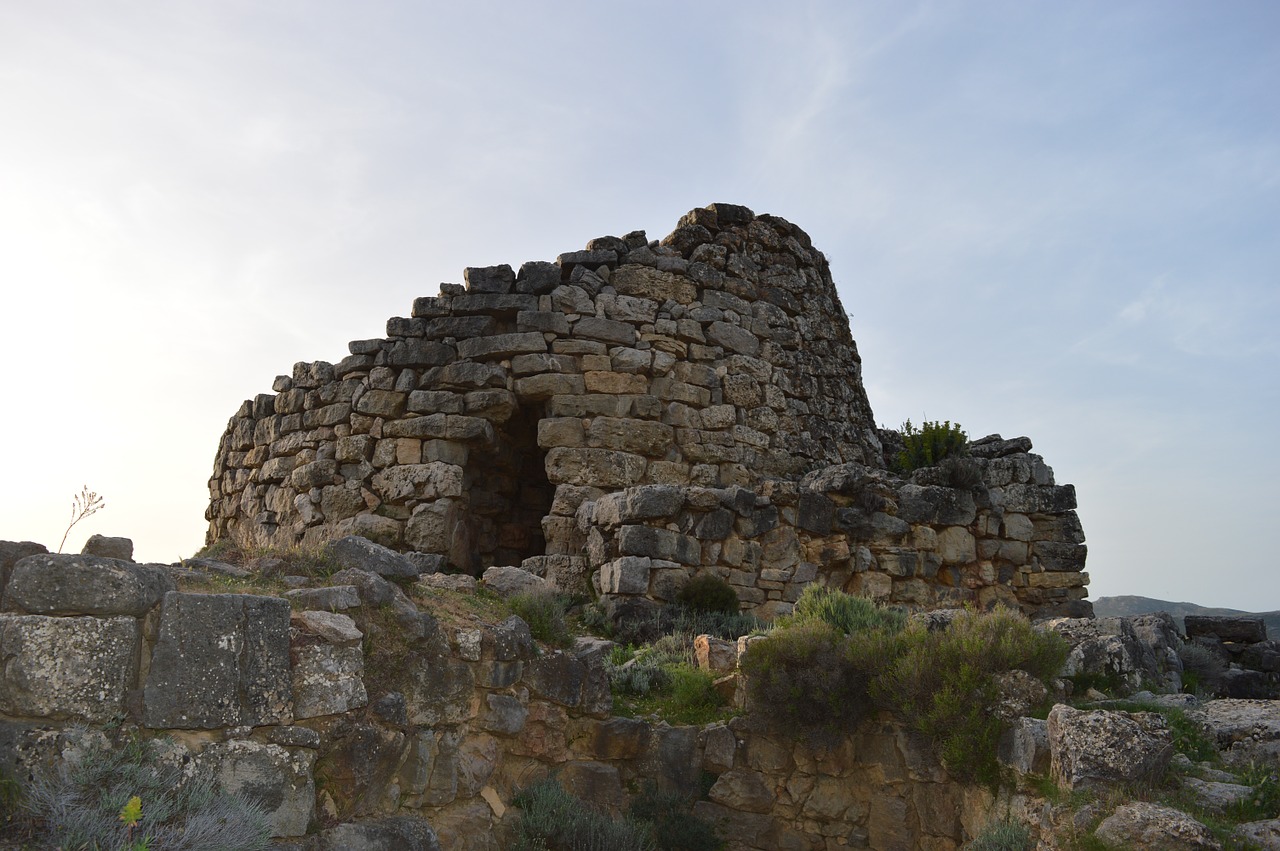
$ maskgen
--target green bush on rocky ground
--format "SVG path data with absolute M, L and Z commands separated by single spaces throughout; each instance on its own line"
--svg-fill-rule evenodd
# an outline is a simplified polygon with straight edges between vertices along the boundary
M 589 806 L 569 793 L 553 778 L 547 778 L 529 785 L 517 795 L 512 803 L 521 810 L 513 851 L 662 851 L 717 851 L 724 846 L 710 825 L 689 812 L 687 799 L 673 793 L 663 793 L 651 788 L 636 798 L 628 814 L 616 819 Z
M 867 604 L 838 591 L 808 590 L 804 606 L 761 641 L 753 643 L 742 662 L 753 706 L 768 706 L 775 726 L 810 737 L 828 738 L 852 732 L 870 712 L 887 708 L 911 728 L 929 736 L 942 763 L 957 778 L 995 784 L 1001 778 L 995 750 L 1002 723 L 993 711 L 998 698 L 997 675 L 1019 669 L 1048 684 L 1060 669 L 1069 649 L 1057 634 L 1036 631 L 1022 615 L 1004 608 L 985 613 L 968 610 L 960 613 L 946 630 L 930 631 L 923 625 L 904 626 L 904 618 L 884 610 L 874 614 Z

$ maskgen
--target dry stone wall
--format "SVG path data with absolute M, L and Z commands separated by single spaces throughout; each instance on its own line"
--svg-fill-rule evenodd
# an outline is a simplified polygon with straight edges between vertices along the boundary
M 19 555 L 0 542 L 0 563 L 13 572 L 0 591 L 0 773 L 27 786 L 113 729 L 121 736 L 163 737 L 167 758 L 264 806 L 274 835 L 308 851 L 388 847 L 490 851 L 509 846 L 517 791 L 550 774 L 576 795 L 616 814 L 650 784 L 697 802 L 694 812 L 714 823 L 733 849 L 925 848 L 953 851 L 980 829 L 991 807 L 987 792 L 955 783 L 940 767 L 924 740 L 883 717 L 841 741 L 814 748 L 741 718 L 698 727 L 614 716 L 605 659 L 613 643 L 585 637 L 566 650 L 540 647 L 521 618 L 444 624 L 393 584 L 370 572 L 351 568 L 331 578 L 332 586 L 300 588 L 281 597 L 180 591 L 172 577 L 189 575 L 189 567 L 139 564 L 91 555 Z M 403 649 L 392 672 L 371 673 L 365 647 L 392 640 L 394 630 Z M 93 572 L 103 574 L 92 596 L 76 588 L 75 579 Z M 422 838 L 422 845 L 403 844 L 405 831 Z M 152 589 L 136 606 L 138 585 Z
M 597 239 L 550 262 L 465 269 L 465 285 L 443 284 L 439 296 L 416 299 L 411 317 L 390 319 L 386 339 L 356 341 L 340 363 L 299 363 L 267 393 L 243 403 L 221 440 L 210 485 L 208 543 L 227 540 L 246 547 L 309 545 L 355 533 L 400 550 L 442 555 L 454 568 L 475 574 L 492 565 L 519 565 L 568 589 L 663 601 L 694 573 L 714 570 L 737 587 L 742 606 L 767 615 L 786 610 L 804 585 L 815 580 L 913 607 L 1004 601 L 1032 612 L 1086 616 L 1084 550 L 1072 487 L 1058 485 L 1027 439 L 984 439 L 967 474 L 933 468 L 903 480 L 890 472 L 862 382 L 860 359 L 825 258 L 796 225 L 737 206 L 717 204 L 688 213 L 665 240 L 649 242 L 643 232 Z

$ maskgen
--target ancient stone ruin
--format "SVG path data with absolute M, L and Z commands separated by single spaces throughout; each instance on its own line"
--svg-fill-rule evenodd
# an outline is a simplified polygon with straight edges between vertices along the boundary
M 437 554 L 458 571 L 475 574 L 491 565 L 517 565 L 568 589 L 664 602 L 694 573 L 713 570 L 735 586 L 743 607 L 767 616 L 784 611 L 812 581 L 912 607 L 1005 602 L 1035 614 L 1087 615 L 1085 549 L 1072 486 L 1059 486 L 1027 438 L 978 440 L 966 463 L 899 476 L 890 469 L 897 433 L 877 430 L 861 378 L 861 362 L 825 258 L 798 226 L 739 206 L 715 204 L 689 212 L 667 238 L 650 243 L 643 232 L 599 238 L 550 262 L 465 269 L 466 285 L 442 284 L 440 295 L 415 299 L 411 317 L 389 319 L 386 339 L 355 341 L 341 362 L 299 363 L 267 393 L 245 402 L 221 439 L 210 484 L 208 543 L 226 539 L 244 547 L 310 545 L 355 533 L 402 551 Z

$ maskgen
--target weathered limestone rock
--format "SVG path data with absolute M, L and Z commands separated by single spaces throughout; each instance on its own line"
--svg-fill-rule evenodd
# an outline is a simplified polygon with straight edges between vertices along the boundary
M 1050 774 L 1060 786 L 1067 789 L 1088 788 L 1114 783 L 1132 782 L 1160 774 L 1167 766 L 1173 754 L 1172 736 L 1160 715 L 1153 713 L 1132 713 L 1101 710 L 1083 711 L 1059 704 L 1048 714 L 1047 729 L 1051 759 Z
M 1210 812 L 1221 813 L 1233 805 L 1250 797 L 1253 792 L 1251 787 L 1236 783 L 1200 779 L 1193 777 L 1182 777 L 1181 782 L 1182 788 L 1193 796 L 1199 806 Z
M 91 555 L 69 555 L 39 554 L 22 559 L 12 569 L 6 594 L 6 602 L 10 607 L 36 614 L 83 614 L 104 616 L 121 615 L 142 616 L 158 603 L 166 592 L 176 590 L 176 585 L 161 566 L 144 565 Z
M 322 611 L 305 611 L 294 615 L 292 619 L 296 632 L 291 641 L 292 669 L 292 694 L 295 720 L 342 713 L 366 705 L 368 698 L 362 678 L 363 670 L 362 633 L 349 616 Z
M 144 691 L 144 722 L 149 728 L 213 728 L 229 726 L 289 723 L 292 719 L 291 683 L 289 653 L 289 605 L 284 599 L 246 595 L 189 594 L 169 592 L 162 603 L 159 633 Z
M 133 543 L 129 538 L 121 537 L 110 537 L 94 534 L 89 537 L 82 549 L 82 554 L 115 559 L 132 563 Z
M 1186 711 L 1187 717 L 1203 725 L 1209 734 L 1213 737 L 1227 762 L 1236 765 L 1245 765 L 1253 761 L 1280 763 L 1280 702 L 1269 700 L 1222 699 L 1209 701 Z
M 211 776 L 227 791 L 240 794 L 267 810 L 273 836 L 280 837 L 300 836 L 306 833 L 314 812 L 315 786 L 311 771 L 316 752 L 306 748 L 289 749 L 276 745 L 240 739 L 208 745 L 196 759 L 197 771 Z
M 384 577 L 401 578 L 414 578 L 418 576 L 417 566 L 406 557 L 386 547 L 359 536 L 350 535 L 332 542 L 329 546 L 329 551 L 336 562 L 344 569 L 355 569 L 364 570 Z
M 1188 639 L 1203 636 L 1213 636 L 1224 642 L 1234 642 L 1250 644 L 1267 640 L 1266 624 L 1261 618 L 1226 616 L 1187 615 L 1184 619 L 1184 625 Z
M 482 578 L 485 586 L 502 597 L 508 597 L 518 593 L 554 590 L 546 580 L 531 573 L 521 568 L 509 566 L 494 566 L 485 570 Z
M 317 851 L 442 851 L 435 831 L 426 819 L 410 816 L 390 816 L 378 819 L 342 824 L 324 831 L 318 836 Z
M 1120 807 L 1100 824 L 1095 833 L 1102 840 L 1136 851 L 1204 851 L 1222 848 L 1207 827 L 1184 813 L 1168 807 L 1145 802 L 1134 802 Z
M 103 722 L 123 716 L 127 694 L 137 678 L 140 638 L 138 621 L 131 617 L 58 617 L 0 614 L 0 712 L 11 716 L 92 722 Z
M 1280 818 L 1260 821 L 1251 822 L 1239 825 L 1234 832 L 1234 836 L 1241 841 L 1250 843 L 1263 851 L 1280 851 Z

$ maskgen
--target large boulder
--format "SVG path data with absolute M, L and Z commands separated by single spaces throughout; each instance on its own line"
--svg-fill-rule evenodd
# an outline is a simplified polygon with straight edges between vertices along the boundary
M 292 720 L 289 625 L 290 611 L 288 602 L 280 598 L 230 594 L 190 594 L 171 592 L 163 598 L 159 632 L 144 690 L 144 723 L 151 728 L 210 729 L 241 725 L 286 724 Z
M 1062 672 L 1065 677 L 1085 676 L 1094 681 L 1110 684 L 1121 693 L 1130 694 L 1148 686 L 1167 691 L 1176 683 L 1180 688 L 1181 664 L 1177 656 L 1176 634 L 1169 631 L 1163 616 L 1154 616 L 1094 618 L 1057 618 L 1044 621 L 1041 627 L 1060 634 L 1072 648 Z
M 1179 810 L 1147 802 L 1134 802 L 1120 807 L 1100 824 L 1095 832 L 1098 837 L 1117 846 L 1136 851 L 1205 851 L 1222 848 L 1206 826 Z
M 35 614 L 112 616 L 119 615 L 142 616 L 161 601 L 165 593 L 176 590 L 176 586 L 166 570 L 159 565 L 145 565 L 92 555 L 37 554 L 24 558 L 13 566 L 6 592 L 6 606 Z
M 0 712 L 12 716 L 92 722 L 104 722 L 123 715 L 128 692 L 136 683 L 140 635 L 136 618 L 54 617 L 6 614 L 0 616 Z
M 1128 783 L 1159 776 L 1168 765 L 1173 755 L 1172 736 L 1162 716 L 1155 713 L 1132 713 L 1102 710 L 1082 711 L 1059 703 L 1048 715 L 1047 729 L 1050 753 L 1050 774 L 1060 787 L 1067 789 L 1090 788 L 1111 784 Z

